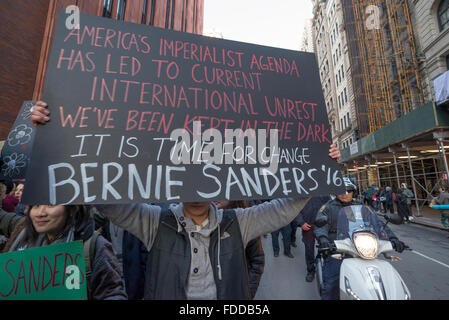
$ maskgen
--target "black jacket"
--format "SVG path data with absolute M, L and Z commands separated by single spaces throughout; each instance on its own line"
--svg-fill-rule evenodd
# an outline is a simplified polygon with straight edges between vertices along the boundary
M 309 199 L 309 200 L 305 206 L 300 212 L 296 219 L 295 220 L 300 227 L 305 223 L 307 223 L 312 226 L 315 222 L 315 219 L 318 212 L 323 205 L 331 199 L 330 196 L 317 196 Z
M 260 280 L 264 271 L 265 259 L 264 251 L 262 245 L 261 238 L 259 237 L 252 240 L 247 244 L 245 251 L 246 259 L 248 268 L 249 286 L 252 300 L 253 300 L 259 286 Z
M 189 236 L 185 230 L 179 232 L 176 220 L 173 213 L 169 210 L 163 210 L 156 238 L 149 254 L 145 279 L 145 300 L 186 300 L 186 288 L 190 270 L 191 252 Z M 225 210 L 223 214 L 223 218 L 220 224 L 220 228 L 213 231 L 210 238 L 209 255 L 212 267 L 218 265 L 217 248 L 219 244 L 218 233 L 220 229 L 220 239 L 226 231 L 230 235 L 226 241 L 221 241 L 220 251 L 221 279 L 217 273 L 217 268 L 213 268 L 213 274 L 217 290 L 217 300 L 250 300 L 250 295 L 248 281 L 248 273 L 238 220 L 233 210 Z

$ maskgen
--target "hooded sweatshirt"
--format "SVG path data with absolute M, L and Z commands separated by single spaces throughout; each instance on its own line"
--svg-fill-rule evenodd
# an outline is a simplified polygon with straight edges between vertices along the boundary
M 209 211 L 209 216 L 201 226 L 197 226 L 190 218 L 184 216 L 182 204 L 169 206 L 176 219 L 179 233 L 182 229 L 193 236 L 189 237 L 191 250 L 197 249 L 198 251 L 191 255 L 189 278 L 185 289 L 187 299 L 217 299 L 217 290 L 213 274 L 209 253 L 209 247 L 210 235 L 219 225 L 223 217 L 223 209 L 218 209 L 212 202 Z M 262 235 L 279 229 L 287 225 L 295 218 L 306 203 L 308 198 L 300 199 L 282 199 L 274 200 L 244 209 L 238 207 L 235 211 L 242 237 L 243 247 L 247 245 L 249 241 Z M 157 234 L 161 212 L 161 207 L 144 204 L 129 204 L 127 205 L 96 205 L 97 209 L 115 224 L 123 228 L 138 237 L 150 251 Z

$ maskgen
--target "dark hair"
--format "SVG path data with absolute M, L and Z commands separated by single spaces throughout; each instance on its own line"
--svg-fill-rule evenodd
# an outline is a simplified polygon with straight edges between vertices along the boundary
M 67 234 L 73 225 L 75 229 L 75 233 L 85 228 L 89 221 L 90 215 L 88 207 L 81 205 L 65 205 L 65 211 L 66 217 L 64 226 L 60 234 Z M 24 240 L 33 242 L 37 240 L 39 233 L 35 230 L 31 219 L 29 214 L 31 210 L 34 206 L 29 206 L 25 213 L 25 226 L 26 232 Z
M 11 180 L 7 179 L 8 180 L 4 180 L 3 182 L 6 186 L 6 194 L 8 194 L 12 191 L 14 187 L 14 183 Z
M 230 201 L 228 205 L 222 209 L 228 209 L 243 208 L 247 208 L 248 206 L 246 202 L 247 201 L 241 200 L 237 200 L 233 201 Z

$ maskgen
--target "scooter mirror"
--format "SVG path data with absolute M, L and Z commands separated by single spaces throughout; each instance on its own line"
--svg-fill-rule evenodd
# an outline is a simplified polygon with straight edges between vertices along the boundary
M 389 213 L 387 213 L 384 217 L 386 221 L 397 225 L 401 224 L 403 221 L 402 217 L 398 216 L 400 215 Z

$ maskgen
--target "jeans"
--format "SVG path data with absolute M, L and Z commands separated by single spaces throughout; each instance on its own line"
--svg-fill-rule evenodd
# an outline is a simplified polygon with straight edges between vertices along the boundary
M 386 206 L 385 213 L 386 213 L 388 209 L 390 212 L 390 213 L 394 213 L 394 206 L 393 202 L 390 203 L 386 202 Z
M 314 273 L 315 271 L 315 236 L 313 230 L 306 231 L 302 230 L 302 240 L 304 244 L 305 250 L 305 259 L 308 273 Z
M 290 223 L 291 231 L 291 243 L 296 243 L 296 233 L 298 226 L 297 222 L 294 220 Z
M 342 263 L 342 260 L 335 259 L 331 257 L 327 257 L 324 261 L 323 270 L 323 284 L 322 297 L 321 295 L 322 300 L 339 300 L 340 296 L 339 279 L 340 272 L 340 268 Z
M 442 224 L 444 227 L 449 228 L 449 214 L 443 213 L 442 212 L 440 220 Z
M 279 234 L 281 231 L 283 240 L 284 248 L 284 253 L 288 254 L 289 253 L 291 252 L 291 227 L 289 223 L 288 225 L 276 231 L 271 233 L 272 237 L 272 240 L 273 250 L 275 254 L 278 254 L 280 250 L 279 243 Z

